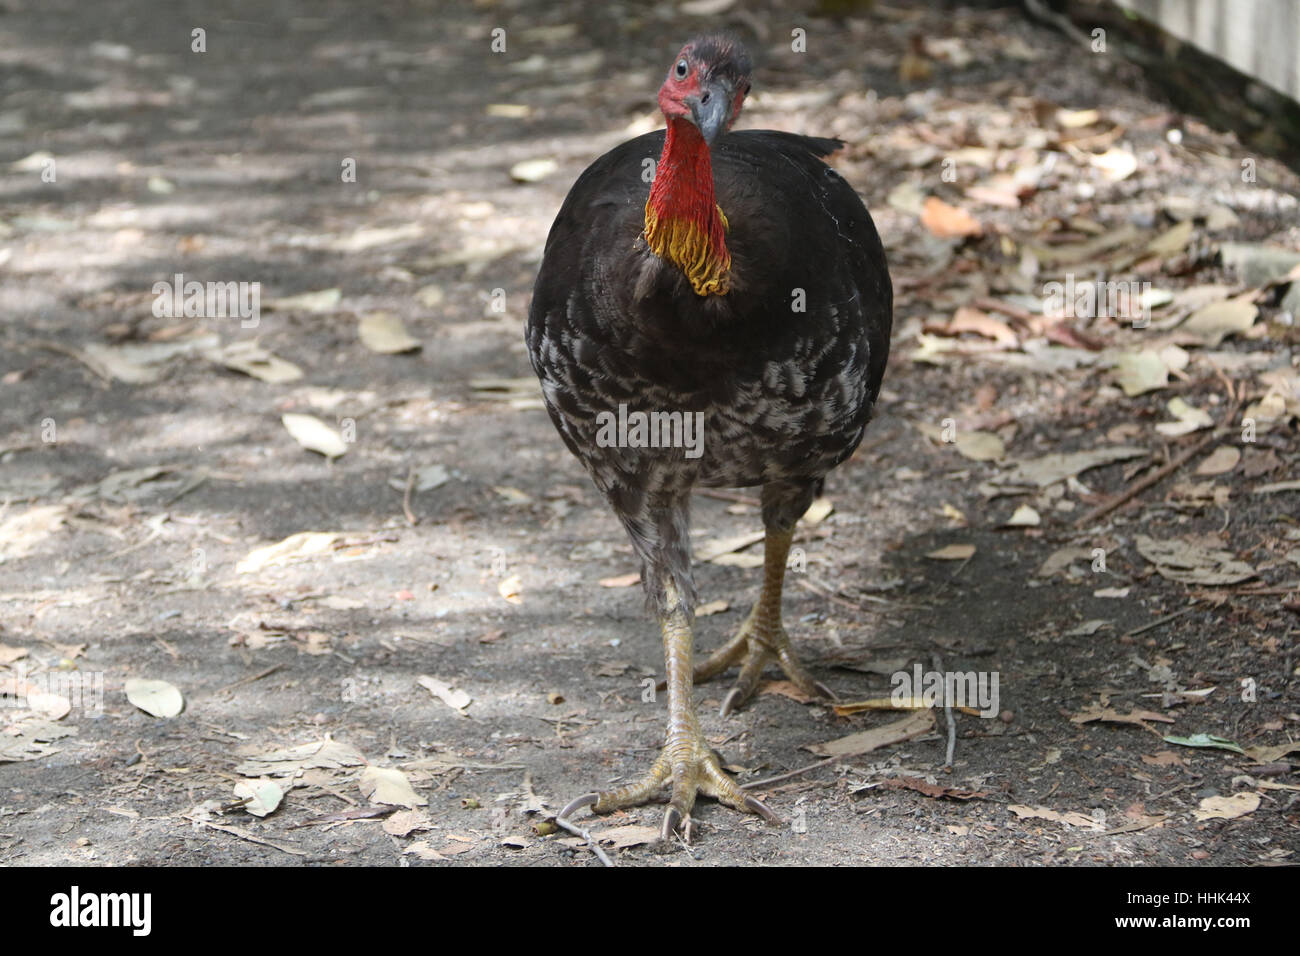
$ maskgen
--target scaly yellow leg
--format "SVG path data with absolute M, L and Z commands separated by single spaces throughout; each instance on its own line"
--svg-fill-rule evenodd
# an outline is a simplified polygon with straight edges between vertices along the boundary
M 725 716 L 745 702 L 754 692 L 765 667 L 772 659 L 778 663 L 788 678 L 806 694 L 834 699 L 835 695 L 824 685 L 807 674 L 795 655 L 781 618 L 781 603 L 786 564 L 795 529 L 780 531 L 769 528 L 764 539 L 764 579 L 759 599 L 735 635 L 694 669 L 694 679 L 699 682 L 707 681 L 739 662 L 741 670 L 736 682 L 723 702 L 720 713 Z
M 742 812 L 757 813 L 770 822 L 780 824 L 780 818 L 758 800 L 744 793 L 722 769 L 718 757 L 701 733 L 693 706 L 693 636 L 690 619 L 673 583 L 666 582 L 666 608 L 661 618 L 666 667 L 669 716 L 665 745 L 648 772 L 633 782 L 618 789 L 588 794 L 573 801 L 560 812 L 559 817 L 567 817 L 581 807 L 589 805 L 596 814 L 651 802 L 667 784 L 671 787 L 661 833 L 664 840 L 681 831 L 689 840 L 691 816 L 697 793 L 702 793 Z

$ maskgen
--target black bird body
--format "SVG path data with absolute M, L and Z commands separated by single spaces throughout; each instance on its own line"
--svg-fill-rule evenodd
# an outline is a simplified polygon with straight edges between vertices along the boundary
M 871 417 L 889 354 L 893 293 L 879 236 L 865 207 L 848 183 L 822 161 L 840 142 L 773 131 L 727 132 L 749 90 L 749 59 L 736 40 L 705 36 L 684 47 L 658 95 L 669 127 L 618 146 L 591 164 L 570 190 L 548 236 L 529 315 L 526 343 L 551 419 L 626 529 L 641 564 L 647 598 L 663 629 L 669 703 L 668 742 L 647 775 L 625 787 L 579 798 L 561 816 L 587 804 L 600 813 L 645 802 L 664 784 L 673 787 L 664 837 L 688 823 L 697 790 L 741 810 L 777 817 L 726 775 L 699 728 L 691 695 L 693 680 L 706 680 L 739 663 L 741 676 L 723 704 L 723 714 L 752 694 L 766 663 L 776 662 L 805 693 L 834 696 L 801 668 L 781 622 L 781 590 L 794 528 L 830 470 L 853 454 Z M 765 544 L 763 588 L 754 609 L 733 638 L 698 666 L 693 665 L 694 582 L 691 567 L 689 505 L 692 486 L 761 486 Z M 610 421 L 631 421 L 638 415 L 677 423 L 676 433 L 611 435 Z
M 852 188 L 821 160 L 841 143 L 768 130 L 726 133 L 711 147 L 716 199 L 728 219 L 727 244 L 732 256 L 733 286 L 725 296 L 699 297 L 679 269 L 654 254 L 641 236 L 650 186 L 641 173 L 664 149 L 662 129 L 622 144 L 595 161 L 574 184 L 549 233 L 528 323 L 527 346 L 551 417 L 569 449 L 580 459 L 621 518 L 639 525 L 651 522 L 645 511 L 656 499 L 681 497 L 693 486 L 749 486 L 779 481 L 816 481 L 851 454 L 861 440 L 880 386 L 889 349 L 892 295 L 881 242 L 869 214 Z M 629 410 L 703 412 L 702 455 L 692 460 L 676 449 L 597 446 L 597 414 L 617 411 L 621 403 Z

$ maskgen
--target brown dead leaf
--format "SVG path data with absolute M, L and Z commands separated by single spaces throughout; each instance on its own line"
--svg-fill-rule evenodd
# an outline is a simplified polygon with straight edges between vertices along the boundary
M 1235 819 L 1253 812 L 1260 806 L 1261 798 L 1259 794 L 1251 791 L 1243 791 L 1227 796 L 1213 796 L 1202 799 L 1194 815 L 1197 821 L 1216 819 Z
M 1095 703 L 1090 705 L 1078 714 L 1070 718 L 1071 722 L 1078 724 L 1083 724 L 1098 721 L 1111 723 L 1134 724 L 1152 730 L 1145 724 L 1152 721 L 1167 723 L 1174 723 L 1174 719 L 1162 714 L 1144 710 L 1134 709 L 1128 714 L 1121 714 L 1112 708 Z
M 512 575 L 498 584 L 498 592 L 503 599 L 513 604 L 523 604 L 523 599 L 521 593 L 522 587 L 521 580 L 519 575 Z
M 809 745 L 804 748 L 820 756 L 854 756 L 871 752 L 882 747 L 902 742 L 927 733 L 934 727 L 934 716 L 930 710 L 920 710 L 884 726 L 856 733 L 827 742 Z
M 923 205 L 920 221 L 937 238 L 957 238 L 982 235 L 982 226 L 969 212 L 962 208 L 950 205 L 932 196 L 926 198 Z
M 976 549 L 973 544 L 952 544 L 928 553 L 924 556 L 930 559 L 947 561 L 960 560 L 966 560 L 972 557 Z
M 960 305 L 944 329 L 945 334 L 955 335 L 964 332 L 971 332 L 993 340 L 1009 348 L 1016 348 L 1019 344 L 1018 338 L 1007 323 L 978 309 Z
M 631 573 L 602 579 L 598 582 L 599 586 L 607 588 L 620 588 L 633 586 L 640 582 L 640 571 Z
M 404 837 L 416 831 L 433 829 L 437 828 L 430 820 L 425 812 L 417 810 L 405 810 L 394 813 L 386 819 L 382 825 L 384 831 L 392 836 Z
M 946 798 L 958 800 L 966 800 L 988 796 L 988 791 L 965 790 L 932 784 L 918 778 L 909 776 L 899 776 L 886 779 L 883 783 L 886 788 L 912 790 L 933 798 Z
M 1187 762 L 1177 753 L 1172 751 L 1164 750 L 1153 754 L 1145 754 L 1141 755 L 1142 762 L 1151 766 L 1185 766 Z
M 1071 826 L 1099 830 L 1103 829 L 1099 822 L 1091 816 L 1076 812 L 1069 812 L 1063 813 L 1044 807 L 1031 807 L 1024 805 L 1009 805 L 1008 809 L 1022 819 L 1041 819 L 1065 824 Z
M 29 652 L 27 648 L 12 647 L 6 645 L 0 644 L 0 666 L 8 665 L 27 656 Z
M 804 704 L 820 702 L 821 698 L 806 694 L 790 681 L 786 680 L 779 681 L 769 681 L 762 686 L 759 691 L 760 695 L 767 694 L 782 696 L 795 702 Z

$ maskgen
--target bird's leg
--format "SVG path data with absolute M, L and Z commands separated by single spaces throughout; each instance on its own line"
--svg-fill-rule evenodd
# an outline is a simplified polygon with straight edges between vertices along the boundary
M 669 807 L 664 818 L 661 836 L 666 840 L 679 831 L 689 838 L 691 813 L 698 792 L 703 793 L 737 810 L 759 814 L 770 822 L 781 823 L 779 817 L 759 801 L 745 794 L 722 769 L 718 757 L 701 733 L 692 699 L 692 675 L 693 635 L 686 607 L 670 579 L 666 584 L 665 609 L 660 613 L 665 655 L 669 714 L 666 742 L 661 752 L 647 773 L 633 782 L 620 788 L 580 797 L 564 808 L 559 815 L 565 817 L 583 806 L 591 806 L 594 813 L 604 813 L 649 802 L 656 797 L 665 785 L 670 786 Z
M 707 681 L 737 663 L 741 664 L 740 676 L 723 702 L 720 713 L 725 716 L 745 702 L 756 689 L 764 667 L 772 660 L 776 661 L 789 679 L 805 694 L 834 699 L 834 695 L 826 686 L 809 676 L 796 657 L 781 620 L 781 601 L 787 559 L 795 528 L 781 529 L 768 525 L 764 541 L 764 580 L 758 600 L 736 634 L 695 669 L 694 676 L 697 681 Z

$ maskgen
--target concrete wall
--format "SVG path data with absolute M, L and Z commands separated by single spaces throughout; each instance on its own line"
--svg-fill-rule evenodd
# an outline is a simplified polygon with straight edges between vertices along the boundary
M 1300 0 L 1114 0 L 1118 5 L 1131 10 L 1157 24 L 1169 33 L 1221 59 L 1240 71 L 1296 100 L 1300 100 Z

